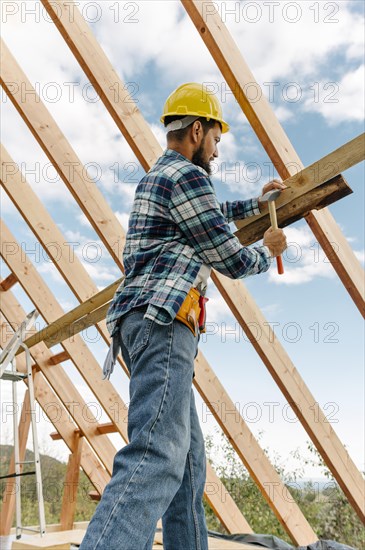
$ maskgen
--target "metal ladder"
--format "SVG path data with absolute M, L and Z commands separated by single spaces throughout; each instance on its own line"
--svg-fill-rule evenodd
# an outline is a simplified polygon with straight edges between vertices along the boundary
M 32 326 L 39 314 L 36 309 L 25 318 L 7 345 L 0 354 L 0 380 L 12 381 L 12 398 L 14 410 L 13 415 L 14 448 L 15 468 L 15 472 L 1 477 L 0 479 L 16 477 L 16 492 L 15 496 L 16 508 L 16 539 L 20 538 L 23 530 L 38 532 L 42 536 L 46 533 L 46 528 L 43 493 L 38 440 L 36 426 L 36 417 L 34 391 L 31 358 L 29 349 L 24 343 L 27 329 Z M 19 450 L 18 413 L 17 390 L 17 381 L 28 379 L 29 398 L 32 430 L 34 460 L 26 461 L 20 461 Z M 36 475 L 36 484 L 38 501 L 39 523 L 39 529 L 26 528 L 22 526 L 21 511 L 21 476 L 32 475 Z M 20 347 L 23 348 L 26 356 L 26 373 L 16 372 L 16 355 Z M 21 464 L 34 464 L 34 471 L 28 472 L 21 472 Z

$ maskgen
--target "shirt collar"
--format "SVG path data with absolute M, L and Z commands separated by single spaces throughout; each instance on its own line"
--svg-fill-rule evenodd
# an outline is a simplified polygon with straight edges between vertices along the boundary
M 192 163 L 191 162 L 188 158 L 176 151 L 172 149 L 167 148 L 164 152 L 164 156 L 166 156 L 177 159 L 178 160 L 184 160 L 191 163 L 194 167 L 204 175 L 209 178 L 208 172 L 207 174 L 206 170 L 199 166 Z

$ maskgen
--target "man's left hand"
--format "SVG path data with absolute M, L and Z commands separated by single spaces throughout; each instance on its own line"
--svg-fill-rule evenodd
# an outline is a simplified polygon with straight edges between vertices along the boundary
M 262 189 L 262 193 L 261 196 L 262 196 L 269 191 L 277 189 L 283 191 L 288 187 L 281 181 L 277 179 L 273 179 L 273 180 L 264 185 Z M 267 208 L 267 201 L 261 201 L 259 197 L 259 207 L 261 212 Z

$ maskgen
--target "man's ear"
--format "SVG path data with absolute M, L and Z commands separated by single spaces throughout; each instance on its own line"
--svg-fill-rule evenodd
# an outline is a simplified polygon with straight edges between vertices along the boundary
M 203 135 L 203 127 L 200 121 L 198 120 L 197 120 L 192 124 L 191 135 L 192 139 L 194 143 L 196 143 L 200 140 Z

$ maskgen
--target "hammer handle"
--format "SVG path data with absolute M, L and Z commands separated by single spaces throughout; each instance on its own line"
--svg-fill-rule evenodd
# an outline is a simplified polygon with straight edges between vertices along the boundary
M 271 224 L 274 230 L 278 228 L 276 210 L 275 205 L 275 201 L 269 201 L 268 204 L 270 216 Z M 284 269 L 283 265 L 282 258 L 283 257 L 279 256 L 277 258 L 276 256 L 278 274 L 282 274 L 284 273 Z

